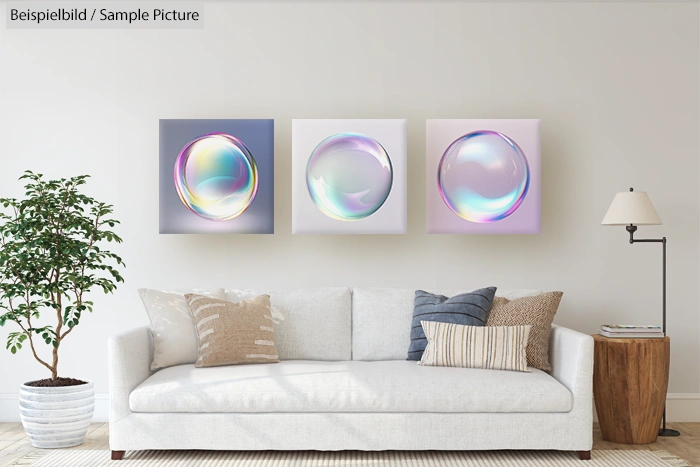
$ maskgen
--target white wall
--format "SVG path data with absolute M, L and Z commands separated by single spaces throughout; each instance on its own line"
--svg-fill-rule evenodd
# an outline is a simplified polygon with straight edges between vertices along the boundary
M 671 393 L 700 394 L 699 233 L 700 69 L 698 3 L 398 3 L 314 3 L 209 3 L 204 30 L 80 31 L 0 30 L 0 196 L 22 194 L 16 179 L 24 169 L 38 170 L 52 177 L 91 173 L 90 193 L 115 205 L 125 243 L 118 250 L 127 261 L 126 284 L 113 296 L 95 295 L 96 312 L 87 318 L 62 349 L 61 374 L 95 380 L 97 393 L 107 393 L 106 336 L 148 322 L 135 291 L 137 287 L 256 286 L 284 287 L 315 286 L 479 287 L 490 285 L 566 291 L 556 322 L 591 334 L 604 322 L 658 323 L 660 319 L 660 248 L 656 245 L 628 245 L 625 229 L 599 226 L 614 193 L 632 187 L 649 192 L 665 224 L 640 230 L 640 235 L 669 237 L 669 333 L 672 337 Z M 291 118 L 409 118 L 409 234 L 400 236 L 291 236 Z M 543 216 L 541 236 L 445 236 L 425 234 L 424 170 L 425 118 L 542 118 Z M 158 234 L 158 118 L 274 118 L 276 122 L 275 236 L 164 236 Z M 0 420 L 16 417 L 14 397 L 20 382 L 47 376 L 26 351 L 15 357 L 0 348 Z

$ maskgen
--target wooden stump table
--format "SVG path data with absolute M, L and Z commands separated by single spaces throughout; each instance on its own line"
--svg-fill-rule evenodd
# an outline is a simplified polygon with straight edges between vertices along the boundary
M 664 409 L 668 385 L 670 354 L 670 337 L 638 339 L 615 339 L 593 334 L 595 351 L 593 386 L 596 410 L 603 440 L 626 444 L 645 444 L 652 443 L 656 440 Z

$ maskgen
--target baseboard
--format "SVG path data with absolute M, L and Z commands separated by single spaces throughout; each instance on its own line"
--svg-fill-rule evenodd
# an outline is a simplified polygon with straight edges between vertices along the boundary
M 700 393 L 669 393 L 667 399 L 667 421 L 672 422 L 700 422 Z M 0 394 L 0 422 L 19 422 L 18 401 L 18 394 Z M 107 422 L 109 411 L 109 394 L 95 394 L 95 412 L 93 418 L 93 422 Z M 594 408 L 594 419 L 596 418 Z
M 19 394 L 0 394 L 0 422 L 19 422 Z M 95 410 L 93 418 L 93 422 L 107 422 L 109 415 L 109 394 L 95 394 Z
M 700 422 L 700 393 L 671 393 L 667 395 L 667 421 L 674 422 Z

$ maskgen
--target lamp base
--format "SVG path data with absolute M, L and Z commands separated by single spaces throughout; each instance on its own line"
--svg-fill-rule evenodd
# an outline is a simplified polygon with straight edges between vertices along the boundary
M 658 436 L 667 437 L 671 437 L 680 436 L 680 432 L 676 430 L 672 429 L 667 429 L 661 428 L 663 429 L 659 429 Z

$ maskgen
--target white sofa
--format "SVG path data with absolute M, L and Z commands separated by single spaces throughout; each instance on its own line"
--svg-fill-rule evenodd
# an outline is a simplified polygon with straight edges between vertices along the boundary
M 163 449 L 234 450 L 574 450 L 587 459 L 592 446 L 592 392 L 593 338 L 563 327 L 553 326 L 550 341 L 551 373 L 533 369 L 531 373 L 472 369 L 424 367 L 406 359 L 415 290 L 378 288 L 321 288 L 277 291 L 227 291 L 228 299 L 237 300 L 270 292 L 274 311 L 285 318 L 274 326 L 281 363 L 195 369 L 192 364 L 152 371 L 153 346 L 150 328 L 142 327 L 109 338 L 110 412 L 110 443 L 114 459 L 120 459 L 125 451 Z M 522 290 L 500 291 L 496 294 L 511 299 L 539 292 Z M 430 290 L 450 296 L 466 290 Z

